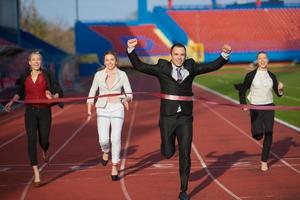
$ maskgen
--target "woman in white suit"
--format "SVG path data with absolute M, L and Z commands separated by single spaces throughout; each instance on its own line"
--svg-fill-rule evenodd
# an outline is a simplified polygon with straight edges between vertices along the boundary
M 105 68 L 97 72 L 96 72 L 88 97 L 95 97 L 97 90 L 99 90 L 99 95 L 112 94 L 120 94 L 123 90 L 125 93 L 124 95 L 110 96 L 102 98 L 98 98 L 96 104 L 95 104 L 97 116 L 97 126 L 99 138 L 99 142 L 103 153 L 101 160 L 102 165 L 106 166 L 109 160 L 110 144 L 111 141 L 111 149 L 112 169 L 111 176 L 113 181 L 119 180 L 118 173 L 118 164 L 120 160 L 121 140 L 121 134 L 124 118 L 124 106 L 128 111 L 128 101 L 132 101 L 132 92 L 130 84 L 126 73 L 122 71 L 117 68 L 117 58 L 116 53 L 112 51 L 109 51 L 104 54 L 104 62 Z M 88 115 L 91 115 L 91 109 L 94 102 L 94 98 L 89 98 L 87 101 Z M 111 135 L 109 134 L 111 129 Z

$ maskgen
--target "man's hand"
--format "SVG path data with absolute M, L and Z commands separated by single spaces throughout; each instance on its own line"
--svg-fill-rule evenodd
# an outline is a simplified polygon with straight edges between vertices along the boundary
M 227 53 L 225 54 L 230 54 L 232 49 L 230 48 L 232 47 L 226 44 L 222 47 L 222 52 Z
M 134 49 L 137 44 L 138 44 L 138 40 L 135 38 L 131 39 L 130 38 L 127 42 L 128 49 Z

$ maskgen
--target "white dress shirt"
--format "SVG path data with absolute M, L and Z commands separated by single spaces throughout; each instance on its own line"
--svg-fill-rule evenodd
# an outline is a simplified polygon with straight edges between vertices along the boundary
M 189 75 L 189 71 L 184 68 L 184 66 L 178 67 L 174 64 L 172 62 L 172 75 L 171 73 L 173 80 L 174 78 L 177 82 L 178 77 L 177 73 L 177 69 L 180 68 L 180 72 L 182 76 L 182 81 L 180 82 L 183 82 L 185 78 Z M 177 112 L 181 112 L 181 108 L 179 104 Z
M 181 66 L 180 68 L 180 72 L 182 76 L 182 80 L 183 82 L 185 78 L 189 75 L 189 71 L 184 68 L 184 66 Z M 180 67 L 175 66 L 172 62 L 172 74 L 171 74 L 174 80 L 175 78 L 176 82 L 178 78 L 177 73 L 177 69 Z

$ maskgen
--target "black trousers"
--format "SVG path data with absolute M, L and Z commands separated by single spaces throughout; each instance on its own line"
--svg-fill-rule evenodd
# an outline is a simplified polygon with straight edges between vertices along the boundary
M 193 125 L 192 127 L 193 120 L 193 116 L 189 115 L 188 116 L 178 113 L 171 116 L 160 116 L 159 127 L 160 125 L 161 141 L 161 151 L 162 155 L 166 158 L 170 158 L 174 155 L 175 151 L 175 139 L 177 138 L 178 145 L 179 149 L 179 170 L 181 182 L 181 191 L 186 191 L 188 188 L 188 182 L 190 173 L 191 163 L 190 156 L 191 150 L 191 146 L 193 134 Z
M 250 110 L 251 124 L 251 128 L 252 136 L 257 140 L 261 140 L 263 137 L 263 147 L 261 157 L 261 161 L 265 162 L 268 160 L 271 148 L 273 136 L 273 130 L 275 111 L 273 110 Z M 268 104 L 264 106 L 271 106 L 275 104 L 273 104 Z
M 261 161 L 266 162 L 267 162 L 267 161 L 269 157 L 270 152 L 273 138 L 273 132 L 267 132 L 263 134 L 259 134 L 252 136 L 257 140 L 261 140 L 263 137 L 264 136 L 262 152 L 261 157 Z
M 45 107 L 28 105 L 26 106 L 25 115 L 25 127 L 27 135 L 28 141 L 28 152 L 31 165 L 37 165 L 37 138 L 39 139 L 39 143 L 43 151 L 47 151 L 49 147 L 49 137 L 52 117 L 51 116 L 51 108 L 49 107 Z

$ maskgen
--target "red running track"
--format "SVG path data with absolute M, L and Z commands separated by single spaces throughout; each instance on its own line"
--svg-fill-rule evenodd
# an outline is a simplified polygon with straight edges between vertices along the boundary
M 76 104 L 69 104 L 62 110 L 53 107 L 53 123 L 50 144 L 50 163 L 46 166 L 42 161 L 40 151 L 39 156 L 43 186 L 35 189 L 31 184 L 33 176 L 27 155 L 26 138 L 24 134 L 23 109 L 19 109 L 11 113 L 0 116 L 0 199 L 86 199 L 102 199 L 107 200 L 126 199 L 130 200 L 149 199 L 177 199 L 179 189 L 178 158 L 177 153 L 172 159 L 166 160 L 160 154 L 160 140 L 158 124 L 159 112 L 159 100 L 151 97 L 135 96 L 134 102 L 130 106 L 130 111 L 127 111 L 122 136 L 122 158 L 120 166 L 122 179 L 117 182 L 112 182 L 110 178 L 111 162 L 105 168 L 99 164 L 100 149 L 97 141 L 96 120 L 94 116 L 90 122 L 86 121 L 86 103 Z M 291 200 L 300 199 L 300 133 L 275 122 L 274 139 L 270 161 L 270 170 L 266 172 L 260 172 L 259 166 L 261 143 L 254 141 L 250 135 L 249 118 L 245 112 L 231 107 L 208 105 L 203 102 L 194 102 L 194 133 L 192 157 L 192 167 L 188 193 L 192 199 L 223 200 L 231 199 L 270 200 Z M 137 75 L 129 77 L 134 91 L 159 91 L 157 81 L 148 76 Z M 216 101 L 228 103 L 228 101 L 195 86 L 194 93 Z

